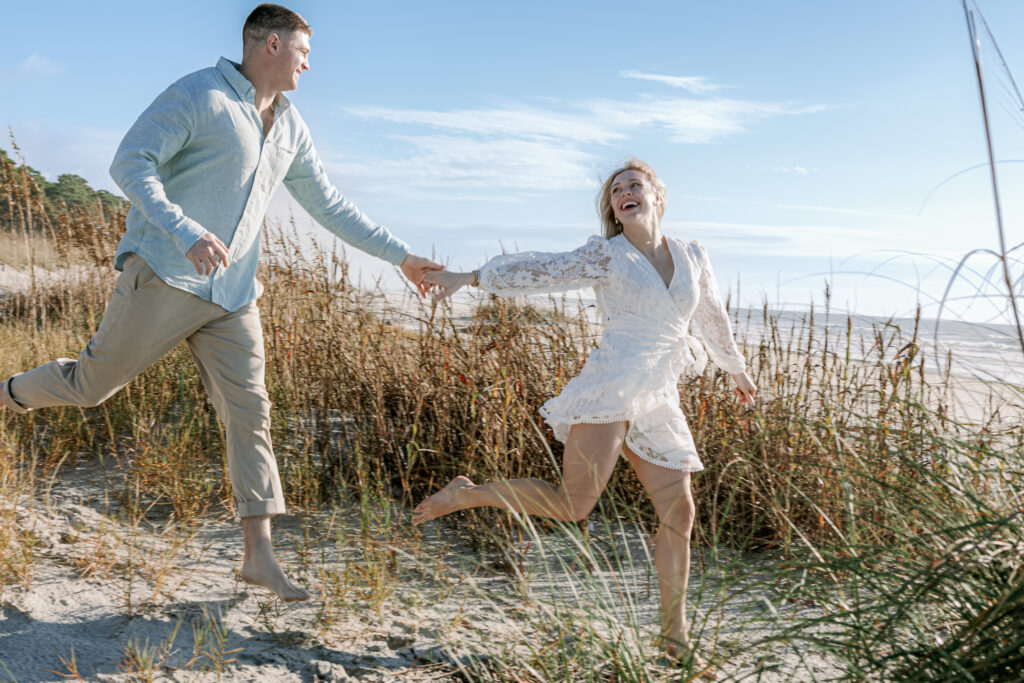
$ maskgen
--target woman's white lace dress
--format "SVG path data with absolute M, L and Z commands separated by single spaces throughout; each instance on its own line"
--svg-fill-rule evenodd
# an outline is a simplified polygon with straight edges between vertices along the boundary
M 668 237 L 667 241 L 675 268 L 668 288 L 654 267 L 622 234 L 609 240 L 595 235 L 573 252 L 555 253 L 529 252 L 497 256 L 480 269 L 480 288 L 497 295 L 526 295 L 593 287 L 602 316 L 603 332 L 598 348 L 591 352 L 580 374 L 567 383 L 559 395 L 546 402 L 540 410 L 559 440 L 565 442 L 571 424 L 629 421 L 626 445 L 644 460 L 673 470 L 698 471 L 703 468 L 681 407 L 677 384 L 680 376 L 688 367 L 702 373 L 708 357 L 700 343 L 688 332 L 693 319 L 715 363 L 730 374 L 745 370 L 745 361 L 736 346 L 705 248 L 695 242 L 685 243 Z

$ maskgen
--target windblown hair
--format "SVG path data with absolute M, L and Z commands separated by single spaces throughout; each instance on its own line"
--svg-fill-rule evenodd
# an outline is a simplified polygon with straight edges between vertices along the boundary
M 602 186 L 597 198 L 597 206 L 603 229 L 604 238 L 610 239 L 623 231 L 622 225 L 616 220 L 611 200 L 611 187 L 616 176 L 626 171 L 636 171 L 645 175 L 661 201 L 659 207 L 659 219 L 664 215 L 666 200 L 666 187 L 652 167 L 644 161 L 634 158 L 630 158 L 625 161 L 622 166 L 609 174 Z
M 285 41 L 294 31 L 301 31 L 311 36 L 312 30 L 308 23 L 297 13 L 280 5 L 269 3 L 263 3 L 254 8 L 245 21 L 243 28 L 243 45 L 247 46 L 251 43 L 261 43 L 266 40 L 269 35 L 276 33 Z

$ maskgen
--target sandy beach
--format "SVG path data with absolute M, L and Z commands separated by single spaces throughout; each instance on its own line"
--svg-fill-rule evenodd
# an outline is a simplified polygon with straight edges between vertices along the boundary
M 0 151 L 0 683 L 114 682 L 119 683 L 696 683 L 1024 681 L 1024 234 L 1022 54 L 1010 37 L 1024 22 L 1024 2 L 865 3 L 421 3 L 182 3 L 7 3 L 1 78 L 6 141 Z
M 432 521 L 419 532 L 408 525 L 406 511 L 375 509 L 368 533 L 365 514 L 356 504 L 333 514 L 281 518 L 274 532 L 289 570 L 317 594 L 309 603 L 288 605 L 237 579 L 242 540 L 233 520 L 208 518 L 187 529 L 165 527 L 168 521 L 144 517 L 132 525 L 107 493 L 110 479 L 123 476 L 109 459 L 107 469 L 95 461 L 56 472 L 46 500 L 18 501 L 13 516 L 35 555 L 30 577 L 3 593 L 0 614 L 0 679 L 25 682 L 65 680 L 72 655 L 84 680 L 131 681 L 150 674 L 153 680 L 292 681 L 439 681 L 508 680 L 492 663 L 505 660 L 512 649 L 525 661 L 542 649 L 594 647 L 593 638 L 643 654 L 651 680 L 669 680 L 675 670 L 658 656 L 653 644 L 657 614 L 657 587 L 646 539 L 636 528 L 594 529 L 588 543 L 608 564 L 589 567 L 578 537 L 549 530 L 521 547 L 520 565 L 510 572 L 502 558 L 477 554 L 460 537 L 457 525 Z M 822 658 L 783 648 L 767 651 L 748 647 L 767 634 L 751 626 L 753 617 L 779 601 L 770 584 L 760 584 L 756 563 L 769 559 L 749 557 L 716 562 L 709 554 L 693 575 L 690 598 L 698 616 L 694 628 L 703 650 L 722 662 L 720 674 L 737 679 L 760 672 L 761 680 L 780 681 L 835 675 L 840 671 Z M 330 594 L 317 590 L 332 582 Z M 537 671 L 536 680 L 554 680 Z
M 657 587 L 648 535 L 637 527 L 592 516 L 588 530 L 540 528 L 524 520 L 521 540 L 503 555 L 475 549 L 456 519 L 433 521 L 418 529 L 409 524 L 410 507 L 350 490 L 340 492 L 337 508 L 280 517 L 275 526 L 275 544 L 290 573 L 315 594 L 308 603 L 284 604 L 262 589 L 249 588 L 237 577 L 242 550 L 238 523 L 219 507 L 182 527 L 165 508 L 131 509 L 115 494 L 130 480 L 131 458 L 106 453 L 67 461 L 34 482 L 34 497 L 0 501 L 0 519 L 25 563 L 9 560 L 6 566 L 23 569 L 6 578 L 0 598 L 0 681 L 110 680 L 240 681 L 434 681 L 606 679 L 616 674 L 612 662 L 626 660 L 646 680 L 676 680 L 680 671 L 657 655 Z M 741 555 L 721 549 L 695 548 L 689 596 L 693 637 L 722 680 L 789 681 L 841 677 L 842 662 L 780 637 L 780 625 L 820 617 L 816 605 L 789 602 L 780 583 L 779 559 L 766 554 Z M 991 414 L 993 400 L 1019 412 L 1020 396 L 1011 389 L 993 399 L 989 382 L 954 377 L 953 417 L 967 424 Z M 0 288 L 24 291 L 30 281 L 25 271 L 0 267 Z M 37 272 L 37 282 L 96 277 L 93 271 Z M 424 316 L 427 309 L 404 307 L 397 318 Z M 389 302 L 370 296 L 365 304 L 386 313 Z M 558 653 L 561 670 L 551 670 L 552 653 Z M 580 671 L 598 660 L 607 669 Z

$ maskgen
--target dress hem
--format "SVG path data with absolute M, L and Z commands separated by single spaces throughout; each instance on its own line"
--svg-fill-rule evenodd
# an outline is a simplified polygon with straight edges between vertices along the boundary
M 578 424 L 611 424 L 617 422 L 628 422 L 632 426 L 633 419 L 629 416 L 606 418 L 584 418 L 562 419 L 557 418 L 542 407 L 539 412 L 549 424 L 559 441 L 565 444 L 565 439 L 559 437 L 559 425 L 571 427 Z M 646 462 L 673 471 L 684 471 L 692 473 L 703 471 L 705 468 L 697 455 L 699 465 L 697 467 L 689 466 L 684 461 L 677 465 L 670 463 L 656 461 L 644 455 L 636 449 L 630 447 L 631 451 Z M 629 446 L 625 439 L 623 446 Z
M 678 467 L 671 464 L 663 462 L 657 462 L 632 449 L 631 449 L 635 455 L 646 462 L 673 471 L 683 471 L 691 473 L 701 472 L 705 469 L 702 464 L 696 468 L 686 466 L 685 463 L 680 463 Z
M 632 422 L 633 418 L 629 415 L 624 415 L 604 418 L 600 417 L 592 418 L 588 417 L 582 418 L 562 418 L 555 415 L 542 406 L 539 411 L 543 418 L 553 425 L 555 422 L 571 426 L 578 424 L 611 424 L 617 422 Z

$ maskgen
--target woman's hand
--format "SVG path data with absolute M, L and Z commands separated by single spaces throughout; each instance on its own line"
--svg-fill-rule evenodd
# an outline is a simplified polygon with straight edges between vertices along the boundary
M 756 403 L 756 397 L 757 387 L 747 373 L 743 372 L 731 374 L 731 376 L 736 385 L 734 394 L 741 405 L 753 407 Z
M 427 273 L 442 270 L 443 266 L 423 257 L 409 253 L 400 265 L 401 271 L 407 278 L 417 289 L 423 298 L 430 291 L 430 286 L 424 282 L 424 278 Z
M 433 295 L 434 303 L 450 296 L 463 286 L 470 285 L 474 282 L 475 278 L 473 273 L 464 273 L 444 270 L 442 271 L 432 271 L 426 274 L 424 278 L 424 282 L 437 288 Z

